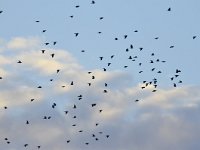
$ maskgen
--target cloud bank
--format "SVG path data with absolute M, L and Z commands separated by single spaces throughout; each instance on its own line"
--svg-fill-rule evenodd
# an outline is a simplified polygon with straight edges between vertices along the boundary
M 133 80 L 129 74 L 122 71 L 116 71 L 88 70 L 78 62 L 76 58 L 66 50 L 56 49 L 45 49 L 44 53 L 41 52 L 41 39 L 37 38 L 31 38 L 17 37 L 5 42 L 2 38 L 0 52 L 0 75 L 2 78 L 0 81 L 0 148 L 6 150 L 16 150 L 24 148 L 24 144 L 28 144 L 28 149 L 36 149 L 40 145 L 41 149 L 56 150 L 60 149 L 83 150 L 152 150 L 159 149 L 166 150 L 171 149 L 182 150 L 195 149 L 200 146 L 198 139 L 200 138 L 200 119 L 199 115 L 200 91 L 200 86 L 186 86 L 175 88 L 160 88 L 157 93 L 152 93 L 150 88 L 141 93 L 140 85 L 127 85 L 127 80 Z M 11 144 L 7 144 L 4 138 L 8 138 Z M 51 118 L 44 120 L 44 116 L 51 116 Z M 78 100 L 78 95 L 82 95 L 82 99 Z M 56 107 L 52 108 L 52 103 L 56 103 Z M 55 54 L 53 59 L 50 54 Z M 139 98 L 139 103 L 134 101 Z M 73 109 L 75 103 L 77 108 Z M 28 126 L 26 123 L 27 119 L 29 122 Z M 16 63 L 20 60 L 23 63 Z M 88 71 L 93 72 L 88 75 Z M 90 106 L 95 103 L 95 107 Z M 66 115 L 64 111 L 69 111 Z M 91 136 L 95 133 L 95 138 Z M 110 135 L 108 139 L 105 135 Z M 84 144 L 89 141 L 89 145 Z M 103 86 L 107 83 L 108 87 Z M 106 88 L 107 93 L 103 92 Z M 96 122 L 100 125 L 95 126 Z M 91 78 L 95 75 L 95 79 Z M 91 86 L 87 85 L 91 82 Z M 7 109 L 3 109 L 6 105 Z M 103 110 L 100 114 L 99 110 Z M 94 140 L 98 137 L 98 141 Z M 71 142 L 67 143 L 68 139 Z M 76 126 L 71 125 L 76 124 Z

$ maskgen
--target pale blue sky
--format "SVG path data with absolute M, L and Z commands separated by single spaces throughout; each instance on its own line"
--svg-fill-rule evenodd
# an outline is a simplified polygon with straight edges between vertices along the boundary
M 20 0 L 16 1 L 6 0 L 7 1 L 1 0 L 1 8 L 4 12 L 0 17 L 1 25 L 0 36 L 7 40 L 17 36 L 37 36 L 42 37 L 47 41 L 58 41 L 56 48 L 63 48 L 69 51 L 87 68 L 92 68 L 103 67 L 99 64 L 98 57 L 101 56 L 106 56 L 108 57 L 113 54 L 124 55 L 124 57 L 118 57 L 110 68 L 119 69 L 125 64 L 132 65 L 126 60 L 125 48 L 128 47 L 132 42 L 135 50 L 139 47 L 144 47 L 144 51 L 139 55 L 145 60 L 151 59 L 147 57 L 151 52 L 155 52 L 157 56 L 167 60 L 167 64 L 165 65 L 166 75 L 171 75 L 175 68 L 180 68 L 183 72 L 182 78 L 185 84 L 198 85 L 200 84 L 200 80 L 198 80 L 200 73 L 197 69 L 197 64 L 200 64 L 199 55 L 199 28 L 200 24 L 199 17 L 200 11 L 199 7 L 200 3 L 198 0 L 193 0 L 189 1 L 185 0 L 178 1 L 166 0 L 165 1 L 153 0 L 148 1 L 142 0 L 129 0 L 123 1 L 119 0 L 115 1 L 96 1 L 96 5 L 90 5 L 90 0 L 84 1 L 73 1 L 67 0 L 49 1 L 45 0 L 41 1 L 32 1 Z M 80 36 L 77 38 L 73 37 L 75 32 L 79 32 Z M 122 39 L 124 34 L 128 34 L 128 38 L 126 41 Z M 85 54 L 79 53 L 82 49 L 87 50 Z M 41 31 L 47 28 L 47 32 L 42 35 Z M 176 46 L 173 50 L 168 48 L 172 45 Z M 173 8 L 171 12 L 166 11 L 169 7 Z M 153 39 L 159 35 L 160 40 L 155 40 Z M 193 35 L 197 36 L 196 40 L 192 40 Z M 114 41 L 115 36 L 119 38 L 119 41 Z M 99 30 L 103 33 L 100 35 L 96 34 Z M 102 16 L 105 18 L 101 21 L 98 18 Z M 134 72 L 134 69 L 129 68 L 128 71 Z M 80 5 L 80 8 L 75 8 L 75 5 Z M 40 20 L 40 23 L 35 23 L 35 20 Z M 68 16 L 74 15 L 73 20 Z M 134 33 L 133 30 L 138 30 L 138 33 Z

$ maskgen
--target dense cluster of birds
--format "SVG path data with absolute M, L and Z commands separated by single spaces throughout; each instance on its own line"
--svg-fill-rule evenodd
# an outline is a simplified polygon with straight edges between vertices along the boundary
M 158 68 L 154 67 L 157 66 L 154 64 L 162 63 L 166 63 L 166 61 L 159 58 L 157 58 L 155 53 L 151 53 L 148 62 L 141 62 L 138 60 L 139 56 L 137 55 L 131 55 L 130 52 L 134 48 L 133 44 L 129 44 L 125 50 L 124 50 L 128 55 L 127 59 L 134 62 L 139 66 L 141 67 L 145 64 L 143 63 L 148 63 L 152 65 L 152 67 L 148 70 L 156 74 L 161 74 L 164 72 Z M 157 92 L 158 83 L 158 79 L 154 77 L 149 81 L 147 80 L 143 80 L 141 86 L 141 90 L 144 90 L 149 86 L 153 87 L 151 92 Z M 180 78 L 180 76 L 181 70 L 177 68 L 177 69 L 174 70 L 174 74 L 168 79 L 172 82 L 172 87 L 176 87 L 183 82 Z M 102 132 L 104 131 L 100 131 L 97 133 L 92 133 L 91 136 L 96 141 L 100 140 L 97 134 L 101 134 L 102 135 L 107 139 L 111 136 L 109 134 Z M 115 57 L 116 55 L 111 53 L 110 58 L 110 62 L 105 63 L 108 65 L 102 67 L 103 71 L 107 71 L 108 67 L 112 65 L 112 61 Z M 117 41 L 121 39 L 125 40 L 127 39 L 129 35 L 125 33 L 122 38 L 116 37 L 113 38 L 113 40 Z M 109 86 L 108 83 L 104 83 L 104 88 L 102 92 L 105 94 L 109 92 L 107 88 Z M 53 46 L 57 44 L 57 40 L 52 42 L 46 42 L 45 41 L 44 46 L 53 45 Z M 92 71 L 88 71 L 87 74 L 90 75 L 91 79 L 92 80 L 95 80 L 96 78 Z M 46 115 L 45 115 L 41 118 L 44 120 L 48 120 L 52 118 L 52 116 Z M 3 138 L 7 144 L 10 144 L 14 141 L 12 141 L 7 137 Z M 85 95 L 79 94 L 77 94 L 77 98 L 79 101 L 83 99 Z M 24 121 L 26 125 L 31 125 L 31 120 L 25 119 L 25 121 Z M 51 53 L 50 56 L 53 60 L 56 56 L 56 51 L 55 53 Z M 47 50 L 43 49 L 39 51 L 41 51 L 41 55 L 45 55 Z M 51 106 L 52 109 L 55 109 L 57 105 L 58 104 L 54 102 Z M 78 106 L 79 105 L 75 103 L 72 107 L 72 109 L 76 110 Z M 22 60 L 17 60 L 16 63 L 20 64 L 23 63 L 27 63 Z M 69 115 L 70 111 L 68 110 L 64 110 L 63 114 L 68 115 Z M 89 105 L 91 106 L 89 107 L 96 107 L 98 103 L 93 103 Z M 99 61 L 104 61 L 104 56 L 99 56 Z M 138 71 L 139 75 L 146 71 L 142 69 Z M 24 143 L 23 147 L 29 147 L 30 143 Z M 97 122 L 93 125 L 97 128 L 100 124 L 101 123 Z M 82 143 L 86 144 L 84 145 L 89 145 L 91 141 L 86 141 Z M 54 71 L 58 74 L 59 74 L 61 70 L 59 68 Z M 103 108 L 99 109 L 98 108 L 98 112 L 101 114 L 103 112 Z M 72 139 L 68 138 L 70 139 L 66 139 L 66 143 L 70 143 Z M 78 37 L 80 33 L 76 32 L 74 34 L 75 37 Z M 95 1 L 91 1 L 90 5 L 95 5 L 96 3 Z M 164 11 L 172 11 L 171 6 Z M 43 29 L 41 33 L 44 33 L 48 31 L 47 29 Z M 139 52 L 143 51 L 143 46 L 138 49 Z M 92 86 L 92 81 L 85 84 L 88 84 L 88 86 Z M 76 81 L 71 81 L 70 85 L 73 86 L 75 82 Z M 35 88 L 41 89 L 44 88 L 40 85 Z M 74 122 L 71 126 L 75 127 L 78 125 Z M 77 131 L 79 132 L 77 133 L 81 133 L 85 131 L 81 129 Z M 78 9 L 81 5 L 75 5 L 74 7 Z M 175 47 L 174 45 L 170 45 L 169 48 L 171 49 Z M 135 102 L 139 102 L 141 100 L 139 99 L 134 99 Z M 97 19 L 102 20 L 105 18 L 102 16 Z M 129 67 L 128 65 L 124 65 L 123 67 L 124 69 Z M 38 149 L 42 148 L 42 145 L 38 145 L 37 148 Z M 36 99 L 32 98 L 29 102 L 33 102 Z M 36 23 L 40 23 L 41 20 L 35 20 Z M 77 115 L 73 115 L 74 119 L 79 117 Z M 0 14 L 2 14 L 5 12 L 2 10 L 0 10 Z M 159 39 L 159 37 L 154 37 L 155 41 Z M 85 53 L 87 51 L 83 50 L 82 49 L 81 53 Z M 3 110 L 4 109 L 8 109 L 8 106 L 4 106 Z M 5 78 L 2 76 L 0 76 L 0 79 L 2 80 Z M 50 79 L 50 83 L 54 81 L 54 79 Z M 66 85 L 62 85 L 62 89 L 66 87 Z M 71 15 L 70 18 L 74 18 L 74 15 Z M 134 30 L 135 33 L 139 32 L 138 30 Z M 194 39 L 198 36 L 193 36 L 192 39 Z M 101 34 L 100 30 L 97 34 Z

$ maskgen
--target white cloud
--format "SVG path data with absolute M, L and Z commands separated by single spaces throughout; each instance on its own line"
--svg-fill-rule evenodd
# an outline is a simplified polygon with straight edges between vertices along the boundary
M 0 82 L 0 134 L 2 138 L 7 137 L 12 142 L 9 146 L 4 140 L 0 140 L 1 147 L 6 150 L 17 149 L 23 149 L 23 144 L 28 143 L 30 148 L 34 149 L 37 145 L 41 145 L 43 149 L 55 150 L 58 149 L 69 149 L 76 150 L 80 149 L 95 150 L 131 150 L 135 149 L 150 150 L 160 149 L 165 150 L 171 149 L 182 150 L 193 149 L 200 146 L 198 141 L 200 128 L 199 106 L 200 102 L 200 87 L 188 87 L 164 89 L 160 88 L 158 92 L 152 93 L 152 89 L 148 88 L 143 93 L 139 85 L 131 86 L 129 82 L 134 79 L 128 74 L 118 71 L 114 71 L 104 72 L 100 70 L 89 70 L 93 73 L 88 75 L 87 71 L 71 54 L 64 50 L 59 50 L 47 49 L 43 55 L 40 50 L 40 39 L 19 37 L 14 39 L 7 43 L 10 50 L 15 49 L 19 50 L 13 57 L 9 56 L 4 53 L 0 57 L 2 69 L 0 71 L 4 77 Z M 94 132 L 100 141 L 96 141 L 91 136 Z M 44 115 L 53 117 L 47 121 L 43 119 Z M 83 99 L 79 101 L 77 95 L 83 95 Z M 54 102 L 58 105 L 53 109 L 52 106 Z M 104 82 L 108 83 L 108 88 L 104 87 Z M 91 103 L 96 103 L 96 107 L 91 107 Z M 73 109 L 73 104 L 77 104 L 77 109 Z M 69 144 L 65 143 L 68 139 L 72 139 Z M 110 134 L 110 139 L 105 137 L 106 134 Z M 55 57 L 51 58 L 51 53 L 55 53 Z M 64 112 L 66 110 L 70 111 L 66 116 Z M 100 122 L 99 126 L 95 127 L 96 122 Z M 91 142 L 87 147 L 84 142 Z M 30 121 L 29 125 L 25 124 L 26 120 Z M 15 63 L 20 59 L 22 64 Z M 7 110 L 2 109 L 4 106 L 8 106 Z M 108 93 L 103 92 L 104 89 L 108 89 Z M 56 72 L 57 68 L 61 71 L 57 74 Z M 94 74 L 96 80 L 91 80 Z M 136 103 L 134 99 L 139 99 L 140 101 Z M 98 134 L 99 131 L 103 131 L 102 135 Z M 103 109 L 102 113 L 99 113 L 99 109 Z M 91 82 L 91 87 L 88 86 L 88 82 Z M 35 101 L 29 102 L 32 97 Z M 78 130 L 83 130 L 83 133 L 79 133 Z M 50 82 L 51 77 L 55 80 Z M 41 89 L 36 88 L 41 85 Z M 76 123 L 76 127 L 71 126 Z M 74 85 L 69 84 L 73 81 Z M 73 119 L 74 114 L 77 118 Z M 65 85 L 64 89 L 61 85 Z

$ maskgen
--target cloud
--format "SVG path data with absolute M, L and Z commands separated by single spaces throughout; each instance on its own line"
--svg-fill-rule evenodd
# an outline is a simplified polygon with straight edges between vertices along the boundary
M 17 49 L 27 49 L 25 48 L 32 49 L 30 48 L 35 47 L 39 45 L 40 43 L 41 45 L 39 38 L 33 37 L 26 38 L 20 37 L 16 37 L 14 38 L 7 43 L 7 48 L 10 49 L 14 49 L 12 50 Z
M 0 133 L 1 137 L 0 144 L 3 149 L 8 150 L 22 149 L 24 144 L 28 143 L 30 149 L 36 149 L 37 145 L 41 145 L 41 149 L 58 150 L 56 149 L 87 150 L 131 150 L 135 149 L 142 150 L 151 150 L 160 149 L 164 150 L 173 149 L 180 150 L 195 149 L 200 146 L 198 141 L 200 129 L 199 105 L 200 103 L 200 87 L 186 86 L 175 88 L 158 88 L 158 92 L 152 93 L 152 88 L 147 88 L 145 91 L 141 92 L 140 84 L 134 86 L 129 83 L 134 79 L 130 74 L 115 70 L 105 72 L 99 69 L 91 70 L 92 74 L 88 74 L 88 70 L 78 62 L 74 56 L 65 50 L 59 49 L 47 49 L 43 55 L 41 52 L 41 39 L 17 37 L 3 45 L 11 50 L 17 50 L 14 56 L 10 56 L 5 49 L 0 57 L 1 74 L 3 78 L 0 82 Z M 6 136 L 12 142 L 9 145 L 3 140 Z M 95 141 L 91 134 L 95 134 L 99 141 Z M 44 116 L 51 116 L 51 119 L 47 120 L 43 119 Z M 56 108 L 52 108 L 52 103 L 56 103 Z M 55 58 L 51 57 L 51 53 L 55 53 Z M 82 95 L 82 99 L 78 100 L 78 95 Z M 26 120 L 29 120 L 30 124 L 26 126 Z M 90 107 L 93 103 L 98 104 L 94 107 Z M 18 60 L 22 60 L 22 64 L 17 63 Z M 61 69 L 59 73 L 55 73 L 57 69 Z M 136 103 L 134 99 L 139 99 L 140 101 Z M 77 109 L 72 108 L 76 103 Z M 3 109 L 4 106 L 8 106 L 7 110 Z M 83 133 L 79 133 L 78 130 L 83 130 Z M 89 141 L 89 146 L 84 144 Z M 95 75 L 95 81 L 91 78 Z M 41 90 L 36 87 L 42 86 Z M 32 97 L 36 100 L 31 102 Z M 67 144 L 68 139 L 72 141 Z M 69 114 L 65 114 L 66 109 Z M 103 86 L 107 83 L 108 87 Z M 106 89 L 107 93 L 102 92 Z M 99 112 L 100 108 L 104 111 Z M 100 130 L 104 133 L 99 134 Z M 107 133 L 110 137 L 106 138 Z M 99 123 L 97 127 L 94 124 Z M 71 126 L 76 123 L 75 127 Z M 91 86 L 87 85 L 91 82 Z M 70 84 L 73 80 L 73 85 Z

